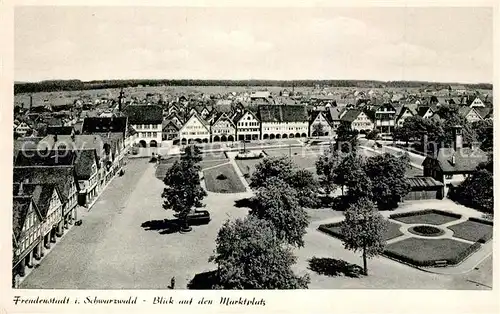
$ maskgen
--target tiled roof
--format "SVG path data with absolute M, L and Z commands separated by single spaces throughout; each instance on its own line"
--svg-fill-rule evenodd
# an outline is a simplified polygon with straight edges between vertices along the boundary
M 457 150 L 456 152 L 454 148 L 440 148 L 436 158 L 440 165 L 441 169 L 445 172 L 470 172 L 475 170 L 480 163 L 486 162 L 488 158 L 486 154 L 480 148 L 473 150 L 470 148 L 462 148 Z M 454 164 L 453 161 L 453 156 L 454 158 Z
M 491 108 L 484 107 L 482 108 L 475 108 L 476 112 L 483 118 L 481 119 L 485 119 L 487 118 L 493 113 L 493 109 Z
M 433 109 L 428 106 L 421 106 L 417 108 L 417 115 L 421 116 L 422 117 L 426 114 L 429 109 Z
M 62 135 L 56 137 L 52 135 L 47 136 L 39 142 L 38 149 L 42 149 L 48 148 L 49 150 L 64 147 L 71 150 L 92 149 L 96 149 L 98 156 L 102 156 L 102 151 L 105 143 L 100 135 L 94 134 L 92 135 L 76 135 L 72 136 Z
M 39 211 L 42 217 L 46 218 L 50 203 L 50 200 L 53 194 L 54 190 L 58 191 L 57 190 L 56 184 L 52 183 L 33 184 L 27 183 L 22 185 L 22 193 L 23 194 L 19 195 L 21 183 L 14 183 L 13 188 L 13 196 L 31 196 Z
M 263 105 L 258 107 L 259 113 L 259 119 L 263 122 L 308 122 L 308 115 L 305 106 L 296 105 L 292 106 Z
M 27 183 L 52 183 L 56 184 L 65 203 L 67 201 L 70 193 L 71 182 L 76 183 L 76 178 L 74 170 L 74 166 L 47 166 L 45 167 L 14 167 L 13 176 L 13 182 L 18 183 L 27 181 Z
M 90 134 L 106 132 L 122 132 L 124 135 L 127 127 L 127 117 L 94 117 L 90 118 L 85 118 L 83 124 L 81 134 Z
M 411 177 L 407 178 L 407 181 L 410 185 L 412 189 L 417 189 L 421 188 L 430 187 L 443 186 L 443 183 L 440 182 L 431 177 Z
M 92 166 L 96 163 L 99 167 L 99 163 L 97 162 L 98 158 L 96 154 L 95 150 L 82 150 L 77 152 L 77 156 L 75 164 L 75 171 L 76 175 L 79 180 L 87 180 L 91 178 L 92 172 Z
M 163 117 L 163 110 L 161 107 L 153 105 L 148 106 L 144 105 L 132 105 L 124 108 L 124 113 L 128 116 L 128 120 L 130 124 L 161 124 Z
M 20 197 L 16 195 L 13 199 L 13 236 L 16 241 L 19 241 L 26 218 L 29 211 L 29 208 L 32 201 L 31 197 L 25 196 Z
M 56 135 L 54 134 L 61 135 L 70 135 L 74 132 L 74 128 L 71 126 L 50 126 L 50 124 L 47 128 L 47 133 L 45 134 L 52 135 Z
M 341 121 L 348 122 L 352 122 L 360 115 L 362 111 L 357 109 L 350 109 L 342 116 Z
M 339 121 L 340 119 L 341 114 L 346 110 L 344 106 L 340 106 L 342 107 L 330 107 L 328 113 L 329 111 L 330 120 L 333 121 Z
M 35 150 L 24 150 L 19 152 L 15 160 L 15 166 L 18 167 L 50 166 L 68 166 L 73 165 L 75 159 L 75 155 L 72 151 L 50 150 L 45 151 Z

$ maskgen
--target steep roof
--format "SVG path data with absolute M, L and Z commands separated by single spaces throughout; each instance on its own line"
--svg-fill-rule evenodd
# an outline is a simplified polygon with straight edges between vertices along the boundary
M 75 164 L 75 171 L 76 175 L 79 180 L 87 180 L 91 178 L 92 172 L 92 167 L 95 162 L 99 168 L 98 158 L 95 150 L 82 150 L 77 152 L 77 158 Z
M 25 223 L 26 218 L 29 211 L 29 207 L 32 201 L 30 196 L 25 196 L 21 197 L 17 196 L 13 198 L 13 236 L 16 241 L 20 240 L 22 229 Z
M 48 125 L 46 134 L 51 135 L 56 135 L 54 134 L 61 135 L 69 135 L 73 134 L 74 130 L 75 129 L 71 126 L 49 126 Z
M 436 159 L 438 161 L 441 168 L 444 172 L 470 172 L 475 170 L 480 163 L 486 162 L 488 158 L 485 152 L 478 148 L 474 150 L 470 148 L 460 148 L 456 152 L 454 148 L 441 148 L 438 152 Z
M 352 122 L 361 114 L 362 110 L 356 109 L 348 109 L 345 114 L 342 116 L 341 121 L 348 122 Z
M 61 197 L 60 194 L 55 183 L 39 183 L 35 184 L 29 183 L 22 183 L 22 193 L 23 194 L 19 195 L 20 189 L 21 184 L 17 183 L 13 183 L 13 196 L 31 196 L 39 211 L 42 217 L 46 219 L 48 211 L 49 210 L 50 200 L 55 190 L 59 197 Z
M 330 117 L 330 120 L 333 121 L 339 121 L 340 119 L 340 117 L 345 110 L 346 110 L 344 106 L 340 107 L 330 107 L 328 112 Z
M 127 127 L 127 117 L 91 117 L 84 119 L 81 134 L 90 134 L 106 132 L 120 132 L 125 135 Z
M 73 165 L 75 159 L 75 155 L 72 151 L 50 150 L 45 151 L 35 150 L 24 150 L 19 152 L 15 160 L 15 167 L 25 167 L 48 166 L 68 166 Z
M 288 106 L 266 105 L 260 105 L 258 108 L 259 115 L 259 120 L 263 122 L 308 122 L 308 115 L 305 106 L 298 105 Z
M 163 117 L 163 110 L 161 107 L 154 105 L 129 105 L 124 110 L 125 115 L 128 116 L 128 120 L 130 124 L 161 124 Z
M 64 147 L 71 150 L 92 149 L 96 149 L 98 156 L 102 156 L 102 151 L 105 143 L 103 139 L 100 135 L 94 134 L 92 135 L 76 135 L 72 136 L 62 135 L 56 137 L 52 135 L 47 136 L 39 142 L 38 149 L 46 149 L 44 148 L 52 149 Z
M 422 117 L 427 113 L 429 109 L 432 110 L 432 108 L 428 106 L 421 106 L 417 108 L 417 115 L 421 116 Z
M 483 118 L 481 119 L 485 119 L 489 117 L 493 114 L 493 109 L 491 108 L 484 107 L 482 108 L 475 108 L 476 112 Z
M 56 184 L 65 203 L 67 201 L 70 194 L 71 182 L 77 184 L 75 173 L 74 166 L 46 166 L 44 167 L 14 167 L 13 174 L 13 182 L 16 183 L 24 182 L 29 183 L 39 183 L 43 184 L 48 183 L 52 183 Z

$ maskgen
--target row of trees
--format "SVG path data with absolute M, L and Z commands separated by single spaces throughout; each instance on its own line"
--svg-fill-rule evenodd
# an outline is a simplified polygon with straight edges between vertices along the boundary
M 481 148 L 485 150 L 491 150 L 493 145 L 493 122 L 490 120 L 482 120 L 472 123 L 468 121 L 465 117 L 460 114 L 458 105 L 442 105 L 437 112 L 437 116 L 430 119 L 425 119 L 419 116 L 414 116 L 407 118 L 401 127 L 396 127 L 393 133 L 393 139 L 407 142 L 420 141 L 423 135 L 427 133 L 428 141 L 446 145 L 450 145 L 454 142 L 453 133 L 453 127 L 457 125 L 462 126 L 464 143 L 481 142 Z
M 426 86 L 430 83 L 417 81 L 395 81 L 387 82 L 368 80 L 201 80 L 179 79 L 135 79 L 131 80 L 101 80 L 91 81 L 69 80 L 50 80 L 38 82 L 15 82 L 14 87 L 14 93 L 43 92 L 70 90 L 102 89 L 109 88 L 117 88 L 134 87 L 139 85 L 158 86 L 166 85 L 171 86 L 270 86 L 289 87 L 293 86 L 300 87 L 313 87 L 317 85 L 335 87 L 362 87 L 366 88 L 379 87 L 421 87 Z M 472 84 L 470 88 L 492 89 L 492 84 Z M 445 83 L 433 83 L 434 88 L 443 88 L 449 85 Z

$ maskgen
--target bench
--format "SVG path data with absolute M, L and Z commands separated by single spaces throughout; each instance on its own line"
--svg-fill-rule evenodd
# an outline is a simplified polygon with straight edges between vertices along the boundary
M 441 260 L 439 261 L 435 261 L 435 262 L 434 266 L 439 267 L 443 267 L 447 266 L 447 261 L 445 260 Z

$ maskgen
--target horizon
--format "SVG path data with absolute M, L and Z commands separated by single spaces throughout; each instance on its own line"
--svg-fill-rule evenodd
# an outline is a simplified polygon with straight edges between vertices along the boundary
M 493 84 L 493 12 L 491 8 L 417 8 L 413 7 L 363 8 L 246 8 L 118 7 L 15 7 L 15 81 L 30 83 L 51 80 L 142 80 L 129 77 L 148 77 L 152 80 L 260 80 L 287 81 L 302 80 L 317 81 L 321 80 L 390 81 L 416 81 L 430 83 L 471 84 Z M 165 79 L 166 76 L 187 78 Z

